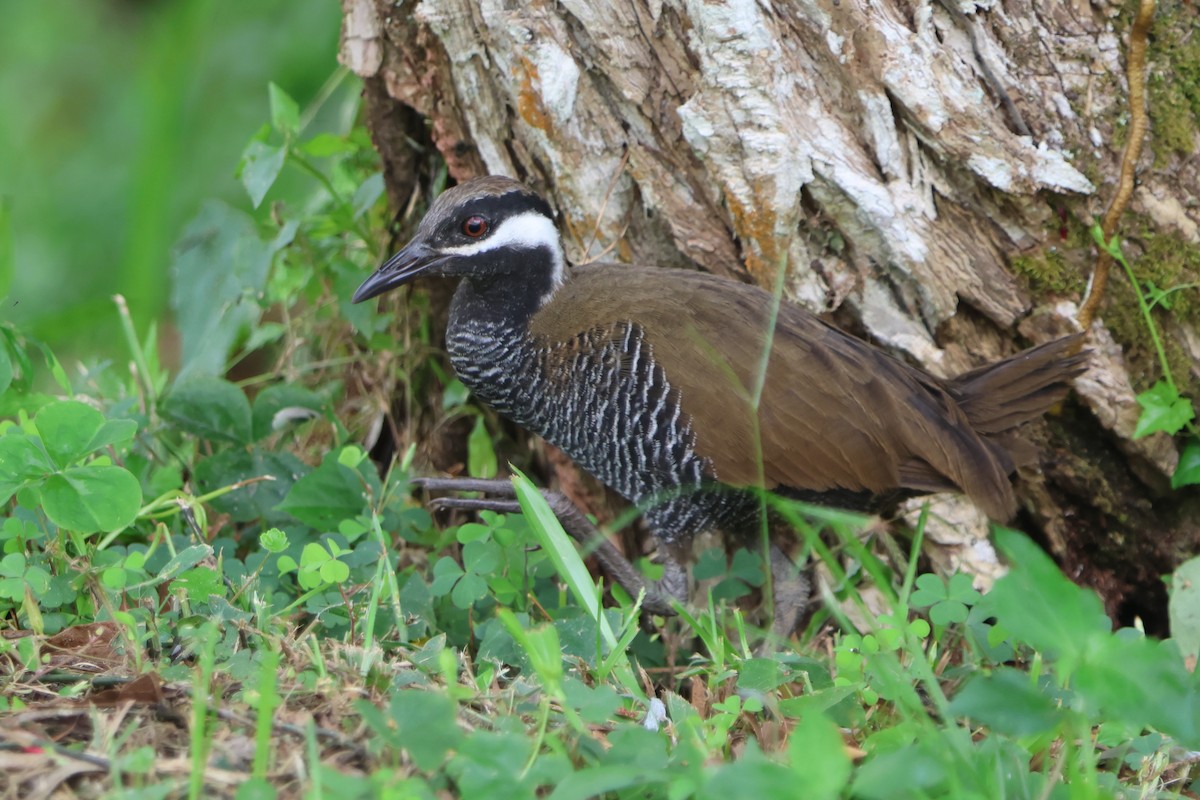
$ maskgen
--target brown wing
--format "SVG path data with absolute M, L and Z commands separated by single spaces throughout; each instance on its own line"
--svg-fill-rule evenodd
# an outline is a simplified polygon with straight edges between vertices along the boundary
M 1002 448 L 978 436 L 950 395 L 933 379 L 787 302 L 780 308 L 757 416 L 751 411 L 769 326 L 770 295 L 759 289 L 701 273 L 610 265 L 594 265 L 576 270 L 547 309 L 535 316 L 535 331 L 562 340 L 576 333 L 632 320 L 643 326 L 655 361 L 661 365 L 696 433 L 697 451 L 712 462 L 716 479 L 733 486 L 883 492 L 904 488 L 925 491 L 960 488 L 993 517 L 1008 518 L 1015 506 L 1008 475 L 1012 467 Z

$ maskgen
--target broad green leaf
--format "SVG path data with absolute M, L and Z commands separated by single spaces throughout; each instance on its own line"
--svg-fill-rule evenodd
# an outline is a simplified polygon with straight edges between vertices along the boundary
M 1191 400 L 1180 396 L 1175 388 L 1164 381 L 1159 381 L 1150 389 L 1138 395 L 1135 400 L 1144 408 L 1133 433 L 1135 439 L 1160 431 L 1173 435 L 1185 426 L 1195 416 Z
M 497 460 L 490 435 L 487 430 L 482 415 L 476 417 L 472 430 L 468 437 L 468 471 L 470 476 L 480 478 L 493 478 L 497 472 Z
M 285 146 L 273 146 L 260 141 L 251 141 L 243 152 L 240 173 L 240 179 L 251 200 L 252 206 L 257 209 L 275 182 L 286 160 L 287 150 Z
M 272 81 L 268 87 L 272 127 L 276 130 L 289 136 L 295 134 L 299 127 L 299 107 L 295 100 L 279 86 Z
M 641 787 L 648 788 L 666 782 L 669 777 L 661 771 L 653 771 L 613 761 L 612 765 L 580 769 L 572 772 L 555 785 L 553 792 L 549 796 L 549 800 L 591 800 L 598 797 L 618 796 L 641 797 L 657 797 L 662 795 L 653 792 L 612 794 L 620 790 Z
M 909 604 L 914 608 L 924 608 L 932 606 L 946 599 L 948 595 L 946 584 L 940 576 L 930 573 L 923 573 L 916 578 L 914 584 L 915 588 L 909 599 Z
M 363 181 L 355 192 L 352 199 L 353 215 L 355 220 L 371 209 L 382 195 L 384 190 L 384 182 L 382 173 L 374 173 Z
M 287 224 L 274 241 L 266 242 L 252 216 L 221 202 L 207 202 L 186 227 L 172 254 L 171 267 L 171 305 L 181 337 L 181 379 L 192 374 L 220 375 L 224 372 L 233 347 L 246 338 L 263 313 L 258 300 L 264 290 L 273 254 L 294 235 L 295 224 Z
M 133 522 L 142 503 L 141 487 L 136 477 L 120 466 L 94 466 L 71 467 L 49 477 L 40 488 L 45 513 L 58 526 L 77 533 L 110 532 L 123 528 Z
M 443 693 L 413 689 L 395 691 L 389 707 L 390 723 L 395 743 L 406 750 L 416 766 L 425 771 L 431 771 L 440 766 L 447 752 L 462 742 L 463 734 L 456 723 L 456 704 Z
M 35 439 L 15 430 L 9 434 L 0 437 L 0 504 L 7 502 L 20 486 L 29 481 L 37 480 L 54 471 L 55 467 Z
M 946 767 L 931 750 L 938 745 L 931 741 L 907 745 L 895 749 L 881 748 L 861 764 L 855 775 L 848 796 L 870 800 L 892 800 L 896 798 L 923 797 L 947 797 L 952 796 L 934 790 L 946 780 Z
M 277 510 L 288 513 L 313 528 L 322 531 L 336 531 L 343 520 L 355 518 L 367 510 L 368 499 L 366 493 L 368 484 L 361 471 L 348 468 L 337 462 L 337 453 L 330 453 L 317 469 L 295 482 L 285 499 L 277 506 Z M 369 462 L 365 468 L 374 470 Z
M 181 588 L 185 590 L 189 599 L 194 602 L 208 602 L 211 596 L 223 596 L 226 592 L 226 586 L 220 574 L 215 570 L 209 567 L 197 567 L 181 573 L 173 582 L 172 588 Z
M 750 739 L 741 757 L 731 763 L 720 764 L 708 770 L 708 777 L 702 784 L 696 796 L 701 800 L 728 800 L 732 798 L 767 798 L 806 797 L 803 793 L 797 793 L 796 777 L 792 770 L 764 756 L 754 740 Z
M 788 737 L 788 752 L 795 784 L 791 792 L 793 796 L 814 800 L 840 797 L 847 786 L 851 773 L 852 766 L 844 743 L 836 726 L 823 714 L 811 713 L 803 716 L 794 727 Z
M 435 596 L 443 596 L 451 591 L 456 583 L 460 580 L 465 573 L 459 565 L 451 557 L 443 557 L 435 563 L 432 571 L 433 581 L 430 587 L 430 592 Z
M 1019 641 L 1050 657 L 1077 659 L 1083 656 L 1098 636 L 1109 635 L 1111 625 L 1100 600 L 1093 591 L 1080 588 L 1067 579 L 1044 551 L 1022 534 L 998 526 L 994 533 L 996 545 L 1005 556 L 1010 567 L 1009 573 L 1000 579 L 982 602 L 992 610 L 999 625 Z M 1039 609 L 1042 613 L 1031 613 L 1029 609 Z
M 300 145 L 300 150 L 309 156 L 316 158 L 323 158 L 336 155 L 355 152 L 356 146 L 343 137 L 330 133 L 320 133 Z
M 487 595 L 487 582 L 481 577 L 472 573 L 466 573 L 454 585 L 451 591 L 451 599 L 455 606 L 462 609 L 470 608 L 473 604 Z
M 251 411 L 249 402 L 241 389 L 229 382 L 219 378 L 197 375 L 178 383 L 163 401 L 161 411 L 163 417 L 175 423 L 188 432 L 205 439 L 247 444 L 252 441 Z
M 499 547 L 496 543 L 488 540 L 471 541 L 464 545 L 462 553 L 463 562 L 466 569 L 478 575 L 486 576 L 499 568 L 501 563 L 501 555 Z
M 1171 637 L 1175 640 L 1185 658 L 1197 659 L 1200 655 L 1200 557 L 1195 557 L 1180 565 L 1172 574 L 1170 582 L 1169 613 Z
M 336 558 L 331 558 L 320 566 L 320 575 L 323 581 L 333 584 L 340 584 L 348 579 L 350 573 L 348 565 Z
M 196 479 L 204 494 L 246 482 L 236 488 L 211 500 L 212 507 L 222 513 L 229 514 L 234 522 L 247 522 L 259 519 L 282 522 L 285 516 L 275 510 L 287 495 L 298 478 L 309 471 L 310 467 L 288 451 L 269 451 L 254 447 L 248 451 L 240 448 L 231 448 L 199 462 L 195 469 Z
M 263 389 L 254 399 L 252 413 L 252 425 L 254 441 L 258 441 L 308 416 L 318 416 L 325 405 L 319 395 L 303 387 L 292 384 L 276 384 Z
M 134 420 L 126 419 L 117 419 L 115 420 L 107 420 L 96 433 L 92 440 L 88 444 L 88 452 L 94 452 L 102 448 L 131 440 L 136 435 L 138 426 Z
M 751 658 L 741 662 L 738 672 L 737 689 L 741 693 L 765 694 L 775 689 L 788 680 L 789 674 L 776 659 L 765 658 Z
M 1153 727 L 1178 739 L 1180 744 L 1187 749 L 1200 749 L 1200 696 L 1194 674 L 1186 671 L 1177 647 L 1150 640 L 1130 629 L 1097 639 L 1085 661 L 1071 674 L 1072 687 L 1094 719 L 1118 722 L 1134 728 Z
M 1200 438 L 1193 437 L 1188 439 L 1180 454 L 1176 469 L 1171 478 L 1171 485 L 1174 490 L 1187 485 L 1200 484 Z
M 950 713 L 956 717 L 967 717 L 999 733 L 1014 736 L 1022 736 L 1052 732 L 1063 717 L 1055 701 L 1036 685 L 1028 673 L 1010 668 L 999 668 L 989 675 L 980 674 L 973 676 L 954 698 L 950 706 Z
M 103 426 L 105 421 L 103 414 L 90 406 L 77 401 L 59 401 L 43 407 L 36 416 L 35 423 L 43 445 L 59 467 L 67 467 L 89 452 L 90 443 Z

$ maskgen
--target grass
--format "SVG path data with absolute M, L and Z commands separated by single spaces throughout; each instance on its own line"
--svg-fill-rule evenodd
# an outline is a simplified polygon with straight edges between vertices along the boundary
M 440 414 L 433 426 L 471 418 L 468 469 L 485 476 L 498 464 L 486 417 L 434 366 L 397 371 L 380 353 L 400 338 L 421 344 L 421 310 L 361 310 L 346 299 L 380 254 L 370 232 L 386 229 L 377 163 L 362 129 L 311 135 L 297 106 L 277 87 L 271 91 L 272 122 L 247 148 L 240 175 L 251 197 L 275 197 L 269 224 L 222 204 L 203 208 L 176 249 L 174 305 L 185 363 L 168 375 L 154 330 L 118 304 L 110 309 L 128 355 L 114 362 L 64 367 L 28 329 L 0 323 L 0 659 L 0 753 L 3 796 L 313 798 L 722 798 L 759 795 L 816 798 L 1052 798 L 1196 796 L 1192 766 L 1200 743 L 1200 688 L 1192 668 L 1200 648 L 1198 563 L 1189 561 L 1172 580 L 1172 640 L 1156 642 L 1131 629 L 1114 632 L 1098 598 L 1068 581 L 1041 550 L 1017 532 L 998 529 L 994 538 L 1012 569 L 983 597 L 966 577 L 921 573 L 921 525 L 906 546 L 864 531 L 855 517 L 792 506 L 781 508 L 821 562 L 820 606 L 795 643 L 766 649 L 755 607 L 765 576 L 756 554 L 701 553 L 695 569 L 708 588 L 678 617 L 641 625 L 637 600 L 601 588 L 524 477 L 516 483 L 525 513 L 435 521 L 412 491 L 415 450 L 379 466 L 358 445 L 404 379 L 407 395 Z M 281 192 L 277 178 L 308 176 Z

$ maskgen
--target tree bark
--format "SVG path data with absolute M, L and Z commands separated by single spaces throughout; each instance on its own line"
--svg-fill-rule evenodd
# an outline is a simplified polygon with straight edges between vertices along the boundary
M 487 173 L 509 174 L 544 192 L 559 211 L 570 260 L 612 259 L 698 268 L 771 287 L 784 269 L 785 295 L 938 374 L 950 374 L 1069 331 L 1094 257 L 1087 228 L 1103 209 L 1118 172 L 1127 93 L 1123 40 L 1133 12 L 1069 0 L 991 0 L 974 4 L 901 0 L 561 0 L 555 2 L 344 0 L 343 62 L 366 80 L 369 122 L 383 158 L 391 196 L 398 209 L 425 195 L 411 141 L 433 145 L 456 181 Z M 1041 468 L 1023 476 L 1024 528 L 1039 535 L 1073 578 L 1100 589 L 1114 615 L 1127 623 L 1136 614 L 1161 631 L 1166 605 L 1160 577 L 1195 549 L 1200 535 L 1200 501 L 1195 490 L 1171 491 L 1165 483 L 1177 460 L 1175 443 L 1164 435 L 1132 440 L 1139 409 L 1133 397 L 1159 377 L 1123 275 L 1116 275 L 1110 301 L 1090 333 L 1094 364 L 1063 413 L 1036 433 L 1043 455 Z M 1186 255 L 1164 279 L 1178 285 L 1200 279 L 1200 165 L 1193 136 L 1200 90 L 1179 76 L 1200 76 L 1200 48 L 1188 38 L 1199 17 L 1193 6 L 1177 1 L 1156 19 L 1150 95 L 1153 126 L 1175 132 L 1145 149 L 1127 233 L 1127 252 L 1136 257 L 1164 241 Z M 1200 350 L 1194 298 L 1183 312 L 1159 313 L 1182 388 L 1196 396 Z M 987 553 L 982 534 L 948 523 L 950 568 Z M 425 119 L 424 137 L 412 133 L 414 114 Z

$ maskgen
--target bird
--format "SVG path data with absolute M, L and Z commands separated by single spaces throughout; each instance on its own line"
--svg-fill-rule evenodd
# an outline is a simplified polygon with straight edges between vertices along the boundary
M 686 596 L 686 564 L 696 535 L 715 530 L 740 542 L 753 542 L 762 525 L 762 494 L 873 513 L 907 498 L 942 491 L 960 492 L 996 521 L 1008 521 L 1018 510 L 1012 480 L 1020 456 L 1010 432 L 1058 404 L 1084 366 L 1080 334 L 1067 336 L 945 380 L 934 376 L 758 287 L 696 270 L 610 263 L 569 266 L 551 206 L 543 197 L 510 177 L 488 176 L 459 183 L 434 199 L 412 239 L 361 284 L 351 299 L 360 303 L 425 275 L 458 280 L 446 328 L 446 352 L 458 377 L 483 403 L 565 452 L 576 464 L 637 506 L 658 544 L 665 572 L 652 605 L 660 613 Z M 638 584 L 632 566 L 607 562 L 621 584 Z

